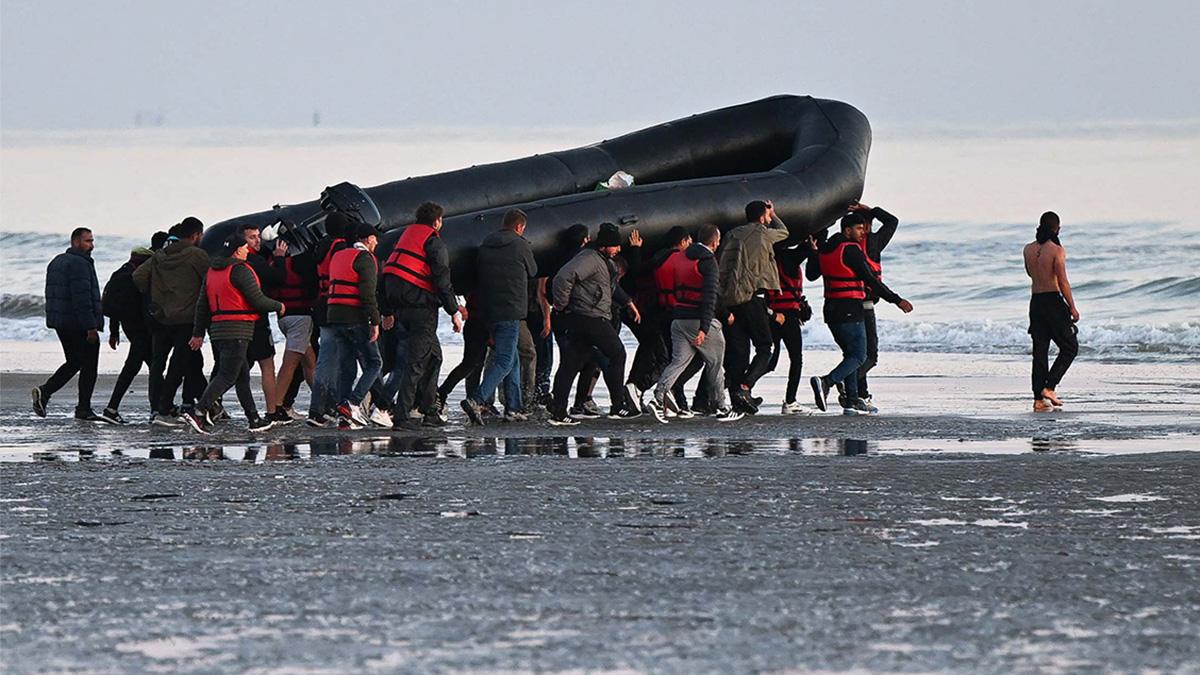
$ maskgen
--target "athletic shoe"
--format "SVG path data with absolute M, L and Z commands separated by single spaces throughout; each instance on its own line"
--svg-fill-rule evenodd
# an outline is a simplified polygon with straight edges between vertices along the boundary
M 192 427 L 196 432 L 207 435 L 212 433 L 212 426 L 208 421 L 207 417 L 188 410 L 181 415 L 182 420 Z
M 99 415 L 103 420 L 111 424 L 118 425 L 124 425 L 128 422 L 120 415 L 118 411 L 112 408 L 105 408 L 103 412 Z
M 839 394 L 838 399 L 838 405 L 844 408 L 853 407 L 852 400 L 847 396 Z
M 806 410 L 797 402 L 793 401 L 791 402 L 783 402 L 781 410 L 781 415 L 806 415 L 811 414 Z
M 218 401 L 208 413 L 208 418 L 214 423 L 230 419 L 230 416 L 221 403 Z
M 852 407 L 860 413 L 858 414 L 873 415 L 878 414 L 878 408 L 860 398 L 852 400 Z
M 273 420 L 267 417 L 260 416 L 248 421 L 248 430 L 252 432 L 259 432 L 268 430 L 274 426 Z
M 635 408 L 630 404 L 627 405 L 613 408 L 608 416 L 611 419 L 635 419 L 639 417 L 643 414 L 641 410 Z
M 442 418 L 435 413 L 425 415 L 421 421 L 421 426 L 427 428 L 441 428 L 446 426 L 446 422 L 441 419 Z
M 690 419 L 695 417 L 696 413 L 687 404 L 686 399 L 669 395 L 663 399 L 667 407 L 668 418 L 673 414 L 681 419 Z
M 761 407 L 764 401 L 763 397 L 757 397 L 749 395 L 749 390 L 747 390 L 748 399 L 756 409 Z
M 758 408 L 749 394 L 748 390 L 738 387 L 731 392 L 730 398 L 731 406 L 733 410 L 747 414 L 753 415 L 758 412 Z
M 265 417 L 275 425 L 280 425 L 280 426 L 292 423 L 294 421 L 292 417 L 285 412 L 281 407 L 275 411 L 267 414 Z
M 448 410 L 448 404 L 446 399 L 439 395 L 438 394 L 436 401 L 436 407 L 438 416 L 444 421 L 449 421 Z
M 44 397 L 40 388 L 41 387 L 34 387 L 31 392 L 32 398 L 32 411 L 39 417 L 45 418 L 47 414 L 46 409 L 46 404 L 48 401 L 48 397 Z
M 307 418 L 300 413 L 296 411 L 291 407 L 284 406 L 279 409 L 281 411 L 294 421 L 299 421 L 304 420 Z
M 311 415 L 304 421 L 308 426 L 316 428 L 329 428 L 333 422 L 330 419 L 323 415 Z
M 391 427 L 393 423 L 391 415 L 387 411 L 377 408 L 373 408 L 369 417 L 371 423 L 380 427 Z
M 360 406 L 346 401 L 338 405 L 335 410 L 340 418 L 345 418 L 349 421 L 356 424 L 360 427 L 370 424 Z
M 570 426 L 579 425 L 580 421 L 563 412 L 554 412 L 552 411 L 547 423 L 553 426 Z
M 843 407 L 842 412 L 843 416 L 852 416 L 865 415 L 868 414 L 853 407 Z
M 1037 413 L 1044 412 L 1055 412 L 1055 407 L 1049 401 L 1042 399 L 1038 399 L 1034 401 L 1033 408 L 1033 412 Z
M 646 402 L 645 407 L 660 423 L 667 423 L 667 417 L 665 407 L 656 398 L 652 397 L 649 401 Z
M 93 422 L 110 423 L 109 421 L 101 417 L 90 409 L 82 411 L 77 409 L 74 414 L 74 418 L 79 421 Z
M 483 413 L 490 417 L 494 417 L 498 418 L 502 417 L 502 414 L 497 407 L 493 404 L 488 404 L 483 407 Z
M 420 419 L 407 418 L 393 422 L 392 429 L 396 431 L 419 431 L 422 427 L 422 422 Z
M 569 412 L 570 416 L 577 419 L 598 419 L 603 415 L 593 400 L 590 399 L 571 408 Z
M 484 406 L 470 397 L 463 399 L 460 405 L 468 417 L 471 423 L 480 426 L 484 425 L 483 414 Z
M 723 410 L 719 410 L 715 416 L 716 422 L 731 422 L 739 420 L 745 416 L 744 413 L 739 412 L 731 408 L 727 408 Z
M 643 392 L 633 383 L 631 382 L 626 384 L 625 388 L 629 402 L 635 406 L 639 410 L 644 410 L 645 406 L 643 398 Z
M 505 422 L 523 422 L 528 421 L 529 418 L 527 414 L 519 411 L 506 411 L 503 417 Z
M 178 416 L 160 413 L 155 413 L 151 415 L 150 424 L 156 426 L 160 426 L 170 428 L 178 428 L 187 420 L 183 420 Z
M 826 400 L 829 392 L 829 389 L 822 377 L 815 376 L 810 379 L 810 383 L 814 393 L 814 400 L 817 408 L 823 412 L 827 410 Z

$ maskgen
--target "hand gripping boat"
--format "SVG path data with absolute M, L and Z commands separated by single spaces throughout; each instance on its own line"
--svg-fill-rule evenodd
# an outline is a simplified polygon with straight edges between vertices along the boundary
M 304 250 L 322 236 L 324 216 L 336 209 L 382 230 L 377 256 L 386 259 L 398 237 L 397 229 L 409 224 L 419 203 L 434 200 L 446 209 L 442 233 L 451 255 L 455 290 L 468 291 L 477 283 L 473 273 L 475 249 L 486 235 L 498 228 L 505 210 L 519 207 L 529 215 L 527 232 L 542 274 L 552 274 L 562 251 L 561 235 L 571 224 L 582 223 L 595 233 L 599 222 L 619 224 L 623 234 L 638 228 L 649 252 L 659 248 L 668 229 L 677 225 L 692 229 L 709 222 L 726 229 L 744 223 L 744 206 L 755 199 L 770 200 L 795 237 L 801 237 L 829 227 L 862 192 L 872 133 L 865 115 L 846 103 L 803 96 L 784 95 L 698 114 L 579 148 L 398 181 L 362 190 L 346 182 L 326 189 L 318 201 L 286 206 L 221 222 L 208 229 L 202 245 L 213 251 L 238 223 L 277 225 L 293 251 Z M 630 188 L 596 191 L 594 187 L 620 171 L 631 174 L 637 183 Z

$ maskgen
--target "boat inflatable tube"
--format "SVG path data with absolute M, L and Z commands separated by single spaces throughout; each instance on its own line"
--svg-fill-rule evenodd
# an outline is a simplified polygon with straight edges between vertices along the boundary
M 346 183 L 326 189 L 320 200 L 238 217 L 211 226 L 202 245 L 211 252 L 240 222 L 265 227 L 283 223 L 284 238 L 300 250 L 321 234 L 323 217 L 335 208 L 379 227 L 382 233 L 376 256 L 386 260 L 400 234 L 396 230 L 410 223 L 419 204 L 433 200 L 446 210 L 441 234 L 450 252 L 454 287 L 460 294 L 475 287 L 474 252 L 485 236 L 499 228 L 504 212 L 519 207 L 529 216 L 525 237 L 531 242 L 542 275 L 552 275 L 563 256 L 562 234 L 571 226 L 582 222 L 594 234 L 602 221 L 617 224 L 624 235 L 637 228 L 650 252 L 662 246 L 668 229 L 679 225 L 691 230 L 709 222 L 724 230 L 745 223 L 744 208 L 752 200 L 770 200 L 796 239 L 831 226 L 862 193 L 871 138 L 870 124 L 862 113 L 846 103 L 785 94 L 687 117 L 584 147 L 398 181 L 362 190 Z M 622 189 L 595 191 L 595 186 L 620 171 L 633 175 L 636 185 Z

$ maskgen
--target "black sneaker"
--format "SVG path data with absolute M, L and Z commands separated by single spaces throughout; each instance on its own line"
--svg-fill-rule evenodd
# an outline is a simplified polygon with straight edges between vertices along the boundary
M 39 417 L 45 418 L 47 414 L 46 409 L 46 404 L 48 401 L 48 397 L 44 397 L 40 387 L 34 387 L 31 392 L 32 398 L 32 411 Z
M 810 379 L 810 383 L 814 393 L 814 400 L 818 409 L 822 411 L 827 411 L 826 401 L 829 389 L 822 377 L 815 376 Z
M 421 421 L 421 426 L 427 428 L 440 428 L 446 426 L 446 424 L 436 412 L 424 415 Z
M 484 406 L 480 403 L 476 401 L 471 397 L 467 397 L 460 404 L 462 408 L 467 415 L 471 423 L 480 426 L 484 425 L 483 414 Z
M 223 407 L 222 403 L 217 402 L 209 413 L 208 416 L 214 423 L 230 419 L 228 412 Z
M 171 428 L 176 428 L 182 426 L 184 422 L 178 415 L 174 415 L 161 413 L 155 413 L 151 415 L 150 424 L 154 426 L 159 426 Z
M 394 421 L 392 428 L 393 430 L 402 431 L 418 431 L 422 429 L 422 420 L 415 418 L 405 418 Z
M 730 394 L 732 410 L 750 415 L 756 415 L 759 409 L 749 395 L 748 391 L 740 387 L 736 387 Z
M 206 416 L 192 411 L 186 411 L 181 416 L 182 420 L 192 427 L 196 432 L 207 435 L 212 433 L 212 426 L 208 421 Z
M 547 423 L 553 426 L 572 426 L 580 424 L 579 420 L 575 419 L 563 411 L 552 411 Z
M 572 407 L 569 412 L 570 416 L 577 419 L 597 419 L 602 416 L 601 412 L 593 400 L 588 400 Z
M 105 408 L 103 412 L 99 415 L 103 420 L 111 424 L 118 425 L 125 425 L 127 423 L 119 413 L 118 411 L 112 408 Z
M 319 414 L 317 415 L 310 415 L 305 421 L 308 426 L 316 428 L 327 428 L 331 426 L 331 420 L 325 416 Z
M 284 425 L 289 424 L 296 420 L 281 408 L 269 414 L 265 417 L 275 425 Z
M 643 414 L 641 410 L 636 409 L 632 404 L 627 404 L 619 408 L 614 408 L 610 413 L 609 418 L 626 419 L 634 419 L 639 417 Z
M 248 431 L 255 432 L 265 431 L 271 428 L 275 424 L 272 420 L 266 417 L 258 416 L 248 422 Z
M 83 410 L 79 410 L 77 409 L 74 414 L 74 418 L 79 421 L 109 423 L 109 421 L 96 414 L 91 409 Z

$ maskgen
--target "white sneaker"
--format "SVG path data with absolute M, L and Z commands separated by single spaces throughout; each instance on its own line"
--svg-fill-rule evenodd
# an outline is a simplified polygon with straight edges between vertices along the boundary
M 746 415 L 742 412 L 733 410 L 731 407 L 718 412 L 715 418 L 717 422 L 733 422 L 741 419 Z
M 643 392 L 633 383 L 631 382 L 626 384 L 625 388 L 629 398 L 630 403 L 635 406 L 638 411 L 645 411 L 645 403 L 643 399 Z
M 657 399 L 652 397 L 652 399 L 645 404 L 645 409 L 652 413 L 657 420 L 662 423 L 667 423 L 667 416 L 664 407 Z
M 388 428 L 392 426 L 392 419 L 390 414 L 386 411 L 377 408 L 373 408 L 369 417 L 370 422 L 376 426 Z
M 782 404 L 781 413 L 783 415 L 811 415 L 811 411 L 804 409 L 796 400 L 791 402 L 785 402 Z

